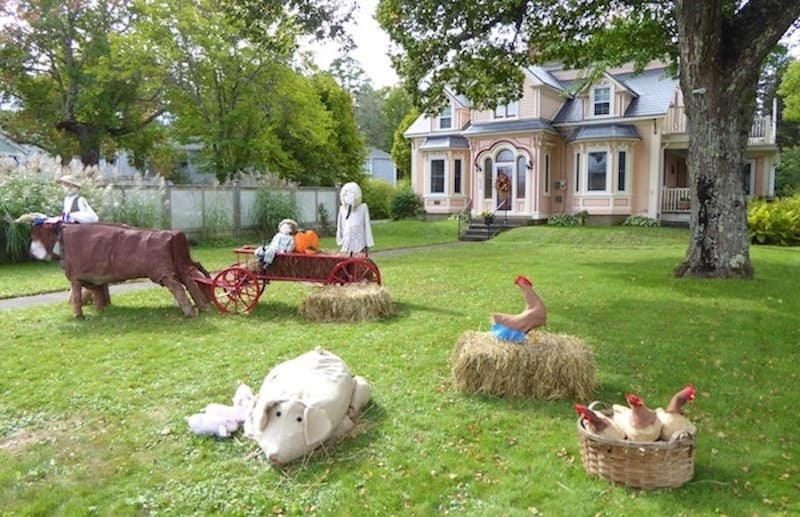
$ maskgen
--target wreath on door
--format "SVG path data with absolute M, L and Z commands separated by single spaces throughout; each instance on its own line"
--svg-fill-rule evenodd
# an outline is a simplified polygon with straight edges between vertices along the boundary
M 504 193 L 510 191 L 511 187 L 511 181 L 509 177 L 504 174 L 500 174 L 497 178 L 495 185 L 496 191 Z

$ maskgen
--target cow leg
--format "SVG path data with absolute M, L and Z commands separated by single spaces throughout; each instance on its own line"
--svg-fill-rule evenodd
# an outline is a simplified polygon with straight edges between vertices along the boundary
M 187 274 L 181 276 L 181 282 L 185 285 L 198 309 L 202 311 L 206 311 L 210 309 L 210 301 L 206 293 L 194 280 L 191 275 Z
M 183 313 L 187 317 L 194 317 L 194 310 L 192 305 L 187 296 L 183 286 L 175 277 L 171 276 L 164 279 L 164 285 L 170 290 Z
M 73 316 L 77 319 L 81 319 L 84 317 L 82 309 L 82 287 L 80 281 L 76 280 L 71 280 L 71 288 L 70 301 L 72 305 L 73 311 Z
M 94 303 L 95 309 L 99 312 L 105 309 L 110 303 L 110 298 L 109 285 L 104 283 L 103 285 L 93 289 L 94 295 Z

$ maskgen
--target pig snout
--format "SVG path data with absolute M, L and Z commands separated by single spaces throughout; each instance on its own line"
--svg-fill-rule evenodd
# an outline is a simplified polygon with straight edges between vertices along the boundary
M 283 463 L 282 459 L 281 459 L 277 453 L 272 453 L 267 456 L 268 461 L 271 465 L 278 466 L 282 465 Z

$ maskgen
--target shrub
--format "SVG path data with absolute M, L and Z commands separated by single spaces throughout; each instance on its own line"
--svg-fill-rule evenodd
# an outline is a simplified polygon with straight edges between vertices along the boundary
M 390 214 L 391 202 L 396 193 L 396 189 L 384 180 L 374 179 L 367 179 L 360 184 L 362 191 L 362 201 L 368 205 L 371 219 L 386 219 L 390 218 Z
M 584 226 L 589 212 L 583 211 L 576 214 L 558 214 L 550 217 L 547 223 L 548 225 L 565 227 L 568 226 Z
M 119 223 L 141 228 L 163 228 L 165 224 L 161 208 L 161 199 L 165 185 L 164 183 L 160 189 L 147 190 L 141 189 L 133 189 L 127 190 L 115 189 L 110 186 L 103 191 L 102 202 L 97 211 L 101 221 Z
M 422 198 L 417 194 L 408 186 L 404 186 L 398 190 L 391 202 L 391 219 L 396 220 L 407 218 L 417 217 L 419 210 L 423 208 Z
M 774 202 L 768 202 L 762 199 L 756 199 L 751 201 L 748 208 L 748 228 L 751 242 L 761 244 L 772 244 L 786 246 L 800 245 L 800 193 L 790 197 L 781 199 Z
M 278 225 L 284 218 L 298 219 L 299 211 L 295 203 L 288 192 L 284 191 L 276 191 L 267 187 L 263 187 L 258 189 L 256 196 L 256 201 L 254 209 L 254 219 L 258 227 L 258 234 L 262 241 L 269 241 L 277 230 Z
M 73 164 L 64 168 L 58 160 L 44 157 L 36 157 L 19 165 L 11 160 L 0 160 L 0 262 L 12 262 L 26 260 L 28 255 L 27 249 L 30 235 L 30 228 L 28 224 L 19 224 L 12 222 L 18 217 L 26 213 L 37 212 L 52 216 L 61 214 L 64 195 L 61 187 L 51 179 L 57 175 L 70 174 L 80 179 L 83 184 L 81 195 L 87 198 L 92 206 L 98 206 L 99 192 L 93 185 L 92 179 L 97 172 L 97 168 L 84 168 L 79 164 Z
M 638 215 L 632 215 L 627 217 L 622 224 L 624 226 L 647 227 L 659 227 L 660 223 L 655 219 L 644 216 Z

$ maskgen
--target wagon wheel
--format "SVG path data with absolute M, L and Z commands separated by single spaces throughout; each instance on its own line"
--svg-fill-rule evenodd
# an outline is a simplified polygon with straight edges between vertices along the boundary
M 247 313 L 251 311 L 256 304 L 264 288 L 255 274 L 242 267 L 233 266 L 219 272 L 213 279 L 212 294 L 212 300 L 221 312 Z
M 344 285 L 354 283 L 367 282 L 381 284 L 380 273 L 377 267 L 373 262 L 359 258 L 343 260 L 337 264 L 330 273 L 327 279 L 327 284 Z

